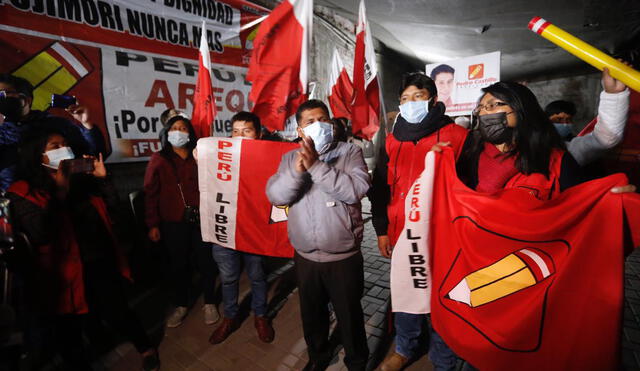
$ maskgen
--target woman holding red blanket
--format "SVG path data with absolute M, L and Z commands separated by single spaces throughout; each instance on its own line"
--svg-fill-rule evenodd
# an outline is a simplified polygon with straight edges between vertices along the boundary
M 18 166 L 18 180 L 9 188 L 7 196 L 11 201 L 11 208 L 16 230 L 27 237 L 31 246 L 24 273 L 29 318 L 23 319 L 36 324 L 28 326 L 26 342 L 30 351 L 45 353 L 42 362 L 48 362 L 45 349 L 54 346 L 66 363 L 66 370 L 90 370 L 90 359 L 83 343 L 84 322 L 88 314 L 97 315 L 133 343 L 142 356 L 144 370 L 154 370 L 160 368 L 157 354 L 138 318 L 129 307 L 121 282 L 122 277 L 130 278 L 128 267 L 116 240 L 108 207 L 114 205 L 118 198 L 106 178 L 107 174 L 101 154 L 98 160 L 85 156 L 85 161 L 72 161 L 75 156 L 64 135 L 45 122 L 32 132 L 26 134 L 20 148 L 20 162 Z
M 470 130 L 456 164 L 457 175 L 467 186 L 479 192 L 492 193 L 505 189 L 519 188 L 527 190 L 532 196 L 541 200 L 553 199 L 563 191 L 586 180 L 579 165 L 566 149 L 564 142 L 542 110 L 534 94 L 526 87 L 520 84 L 511 82 L 499 82 L 481 90 L 483 94 L 473 113 L 477 121 L 477 130 Z M 605 70 L 602 80 L 606 93 L 615 94 L 623 92 L 626 88 L 624 84 L 614 79 Z M 613 193 L 633 192 L 637 189 L 634 184 L 612 188 Z M 431 149 L 438 152 L 449 143 L 440 142 Z M 466 371 L 475 369 L 466 362 L 462 369 Z

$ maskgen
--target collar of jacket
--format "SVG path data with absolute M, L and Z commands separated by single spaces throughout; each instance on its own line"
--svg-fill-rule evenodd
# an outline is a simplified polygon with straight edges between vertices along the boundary
M 339 142 L 333 142 L 332 144 L 321 153 L 319 153 L 319 160 L 326 163 L 331 163 L 341 156 L 343 151 L 341 150 L 343 146 L 339 146 Z

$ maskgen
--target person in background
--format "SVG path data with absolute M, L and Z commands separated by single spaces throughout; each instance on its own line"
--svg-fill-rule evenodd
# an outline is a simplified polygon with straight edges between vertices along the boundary
M 563 140 L 568 141 L 574 137 L 572 130 L 573 130 L 573 117 L 576 113 L 576 107 L 573 102 L 561 100 L 557 100 L 548 104 L 545 108 L 545 113 L 549 119 L 554 125 L 560 136 Z
M 275 131 L 271 132 L 266 128 L 263 126 L 261 130 L 260 139 L 270 141 L 271 141 L 281 142 L 285 140 Z
M 455 73 L 455 69 L 450 66 L 446 64 L 441 64 L 433 69 L 430 74 L 431 79 L 434 81 L 438 92 L 438 101 L 443 103 L 447 107 L 451 107 L 453 104 L 452 100 L 452 96 L 455 81 L 454 78 Z
M 573 156 L 579 165 L 584 166 L 604 156 L 608 150 L 618 145 L 623 140 L 629 109 L 630 91 L 626 86 L 613 78 L 606 67 L 602 73 L 602 82 L 603 90 L 600 94 L 597 118 L 592 131 L 584 135 L 573 137 L 571 126 L 576 111 L 574 103 L 563 101 L 556 101 L 549 104 L 545 110 L 545 114 L 554 125 L 561 137 L 565 140 L 568 152 Z
M 331 120 L 334 126 L 335 141 L 340 142 L 349 142 L 353 137 L 350 128 L 348 124 L 348 119 L 344 117 L 336 117 Z
M 160 117 L 160 121 L 163 126 L 167 123 L 168 120 L 176 116 L 181 116 L 187 119 L 189 119 L 188 115 L 187 115 L 183 112 L 174 108 L 169 108 L 162 112 Z
M 50 115 L 46 112 L 30 109 L 33 102 L 33 86 L 25 79 L 4 73 L 0 75 L 0 114 L 4 117 L 4 121 L 0 126 L 0 192 L 5 190 L 15 181 L 15 170 L 18 159 L 17 152 L 23 133 L 33 127 L 45 123 L 57 129 L 65 135 L 69 144 L 75 151 L 96 156 L 101 153 L 105 155 L 105 143 L 100 129 L 93 124 L 89 111 L 86 106 L 73 105 L 65 109 L 77 122 L 72 122 L 65 118 Z
M 218 266 L 222 283 L 222 292 L 224 308 L 224 318 L 222 322 L 209 338 L 209 342 L 213 344 L 221 343 L 234 331 L 240 326 L 238 299 L 239 281 L 243 265 L 251 282 L 251 291 L 252 299 L 251 306 L 254 312 L 254 324 L 259 338 L 262 342 L 269 343 L 273 341 L 275 333 L 270 320 L 267 316 L 267 288 L 266 275 L 264 269 L 264 256 L 239 251 L 223 247 L 212 243 L 213 256 Z M 232 117 L 232 138 L 261 139 L 262 128 L 259 117 L 249 112 L 239 112 Z
M 149 229 L 149 239 L 154 242 L 162 241 L 169 254 L 173 287 L 173 302 L 176 308 L 167 321 L 167 327 L 171 328 L 180 326 L 188 311 L 193 266 L 198 266 L 202 280 L 204 295 L 204 323 L 210 325 L 218 322 L 219 314 L 214 301 L 216 268 L 209 246 L 202 241 L 198 215 L 199 197 L 197 164 L 191 153 L 197 143 L 195 133 L 189 120 L 179 115 L 169 119 L 160 133 L 162 150 L 152 155 L 146 170 L 144 182 L 146 222 Z
M 328 303 L 332 304 L 337 320 L 337 325 L 346 354 L 345 363 L 349 370 L 365 370 L 369 352 L 367 344 L 361 300 L 364 288 L 363 259 L 360 249 L 364 229 L 360 201 L 369 188 L 370 182 L 361 149 L 353 144 L 335 141 L 333 128 L 326 105 L 319 100 L 310 100 L 300 105 L 296 113 L 297 131 L 301 138 L 299 150 L 290 151 L 283 156 L 277 172 L 268 181 L 266 191 L 267 196 L 273 205 L 289 205 L 288 234 L 295 251 L 296 279 L 299 291 L 302 323 L 309 361 L 304 370 L 325 370 L 333 356 L 329 341 L 330 321 Z
M 118 203 L 111 183 L 106 180 L 107 174 L 101 154 L 96 158 L 87 156 L 78 163 L 64 133 L 45 120 L 24 134 L 19 151 L 19 162 L 16 175 L 18 180 L 9 187 L 7 196 L 11 201 L 11 210 L 16 231 L 24 233 L 32 246 L 29 268 L 26 275 L 27 306 L 33 315 L 32 323 L 37 325 L 28 327 L 26 339 L 29 351 L 46 355 L 46 350 L 51 347 L 60 354 L 69 370 L 89 370 L 91 360 L 82 340 L 86 315 L 96 315 L 133 343 L 142 357 L 144 370 L 159 370 L 158 356 L 138 318 L 128 306 L 120 277 L 131 278 L 124 254 L 119 248 L 113 228 L 113 211 Z M 36 369 L 49 361 L 47 356 L 33 362 Z

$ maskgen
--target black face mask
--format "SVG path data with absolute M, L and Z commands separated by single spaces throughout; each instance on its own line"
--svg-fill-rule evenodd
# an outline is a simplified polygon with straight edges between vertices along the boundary
M 511 143 L 513 140 L 514 132 L 514 128 L 508 127 L 506 113 L 504 112 L 497 113 L 478 116 L 479 128 L 480 133 L 483 139 L 487 142 L 494 144 Z
M 19 121 L 22 116 L 23 106 L 23 99 L 16 97 L 5 97 L 0 99 L 0 114 L 4 115 L 6 121 L 10 121 L 15 122 Z

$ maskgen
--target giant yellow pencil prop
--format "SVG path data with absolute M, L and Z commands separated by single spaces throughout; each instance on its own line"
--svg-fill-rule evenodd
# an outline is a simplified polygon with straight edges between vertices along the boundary
M 582 60 L 600 70 L 604 68 L 608 68 L 611 76 L 617 79 L 636 91 L 640 92 L 640 72 L 626 65 L 597 49 L 591 45 L 577 38 L 543 19 L 539 17 L 534 17 L 529 23 L 528 28 L 538 34 Z

